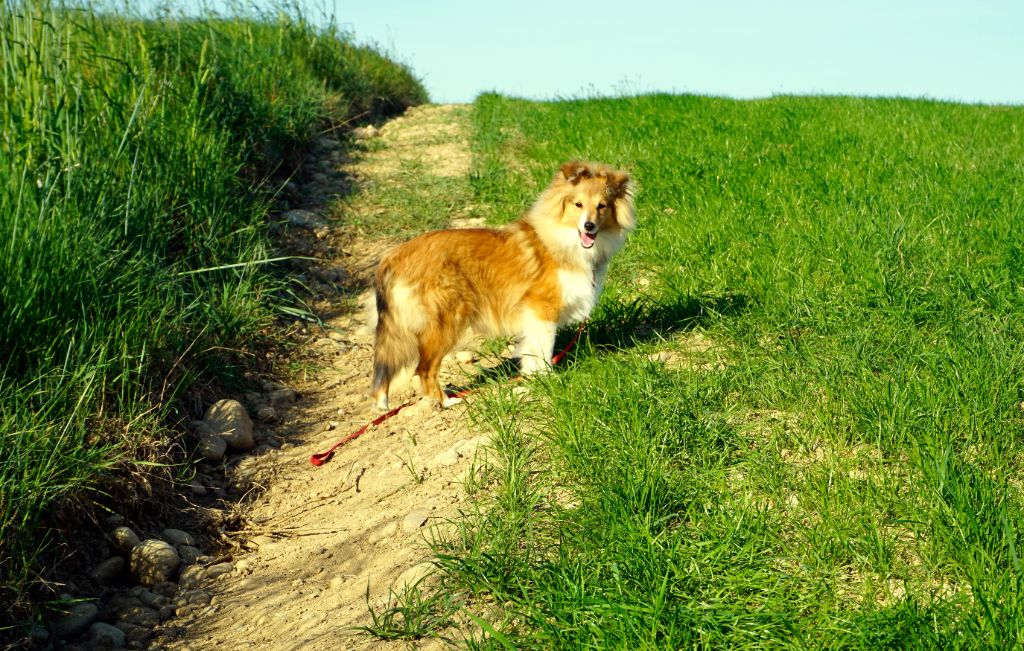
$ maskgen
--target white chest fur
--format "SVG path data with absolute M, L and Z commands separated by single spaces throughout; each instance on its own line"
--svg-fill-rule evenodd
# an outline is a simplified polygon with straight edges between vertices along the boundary
M 578 323 L 588 318 L 599 297 L 605 274 L 603 268 L 594 273 L 589 271 L 575 270 L 560 270 L 558 275 L 561 288 L 562 306 L 559 318 L 559 325 L 565 325 L 571 323 Z

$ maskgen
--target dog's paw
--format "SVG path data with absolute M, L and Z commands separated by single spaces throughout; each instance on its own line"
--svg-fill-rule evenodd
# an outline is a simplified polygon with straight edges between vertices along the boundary
M 441 403 L 442 408 L 448 408 L 459 404 L 463 402 L 463 398 L 448 396 L 450 397 L 445 397 Z

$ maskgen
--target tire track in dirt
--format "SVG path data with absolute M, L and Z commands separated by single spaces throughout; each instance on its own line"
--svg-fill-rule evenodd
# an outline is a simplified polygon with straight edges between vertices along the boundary
M 360 238 L 347 223 L 357 214 L 385 214 L 394 207 L 380 203 L 380 197 L 393 197 L 408 172 L 464 183 L 468 198 L 469 148 L 469 106 L 424 106 L 388 123 L 354 152 L 342 154 L 338 145 L 322 137 L 316 150 L 331 154 L 312 162 L 311 183 L 289 189 L 305 212 L 289 214 L 285 235 L 304 229 L 317 237 L 323 258 L 308 266 L 302 277 L 323 300 L 314 302 L 328 328 L 303 328 L 305 342 L 293 356 L 294 365 L 310 369 L 291 384 L 300 397 L 293 404 L 277 407 L 278 421 L 263 424 L 284 441 L 280 449 L 249 457 L 243 469 L 262 493 L 245 507 L 243 530 L 232 534 L 240 544 L 233 571 L 204 586 L 214 595 L 210 605 L 179 618 L 152 646 L 173 649 L 287 649 L 408 648 L 408 642 L 384 642 L 353 629 L 372 623 L 366 602 L 381 604 L 393 589 L 422 577 L 428 569 L 425 536 L 443 535 L 445 519 L 455 517 L 466 500 L 461 479 L 471 470 L 486 439 L 467 427 L 464 405 L 440 412 L 423 400 L 338 450 L 331 462 L 317 469 L 307 459 L 376 416 L 367 397 L 373 344 L 370 334 L 362 331 L 362 315 L 355 312 L 351 294 L 365 286 L 380 255 L 395 241 Z M 354 181 L 362 190 L 339 203 L 331 194 L 332 177 Z M 447 360 L 441 374 L 450 382 L 467 376 L 457 360 Z M 465 205 L 452 205 L 448 217 L 456 225 L 480 221 L 467 215 Z M 392 393 L 393 405 L 414 397 L 413 389 L 398 383 Z M 330 299 L 329 283 L 349 290 L 349 300 Z M 417 648 L 444 648 L 444 641 L 419 640 Z M 465 364 L 472 360 L 466 351 L 457 356 Z

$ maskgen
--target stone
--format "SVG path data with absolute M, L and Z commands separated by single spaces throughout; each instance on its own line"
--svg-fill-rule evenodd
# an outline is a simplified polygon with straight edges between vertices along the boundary
M 92 623 L 89 629 L 89 638 L 90 644 L 93 649 L 120 649 L 125 647 L 126 641 L 124 632 L 112 625 L 100 622 Z
M 402 530 L 408 533 L 416 530 L 426 524 L 430 516 L 430 510 L 425 508 L 417 508 L 406 515 L 402 522 Z
M 220 461 L 224 458 L 227 448 L 227 441 L 219 435 L 213 434 L 205 436 L 201 437 L 197 449 L 198 453 L 206 460 L 215 462 Z
M 161 607 L 158 611 L 158 616 L 163 623 L 175 615 L 176 607 L 169 604 Z
M 204 497 L 207 493 L 207 489 L 201 482 L 197 481 L 192 481 L 188 483 L 188 487 L 194 496 L 199 497 Z
M 187 565 L 191 565 L 197 562 L 202 553 L 198 548 L 190 545 L 180 545 L 178 548 L 179 556 L 183 564 Z
M 333 330 L 327 332 L 327 337 L 336 342 L 345 342 L 345 336 L 343 333 Z
M 260 420 L 266 422 L 272 422 L 277 420 L 278 416 L 276 409 L 270 405 L 262 404 L 255 409 L 256 417 Z
M 230 399 L 222 399 L 207 409 L 203 421 L 233 449 L 240 450 L 250 450 L 254 447 L 253 424 L 244 406 L 239 401 Z
M 455 357 L 458 362 L 464 364 L 468 364 L 473 362 L 477 359 L 475 354 L 471 351 L 465 350 L 460 351 L 456 352 Z
M 240 574 L 247 574 L 252 572 L 254 565 L 253 561 L 249 559 L 242 559 L 235 563 L 234 570 Z
M 661 351 L 647 355 L 648 359 L 653 362 L 663 364 L 669 362 L 672 358 L 672 353 L 669 351 Z
M 456 464 L 460 458 L 460 453 L 456 447 L 452 447 L 439 453 L 433 457 L 431 463 L 432 465 L 449 466 Z
M 207 578 L 214 579 L 220 576 L 230 573 L 233 569 L 233 564 L 229 562 L 225 562 L 223 563 L 219 563 L 206 568 L 206 574 Z
M 75 637 L 86 631 L 98 615 L 99 610 L 97 606 L 88 602 L 79 602 L 68 607 L 68 612 L 54 621 L 52 626 L 54 635 L 61 640 Z
M 126 622 L 135 626 L 146 628 L 153 628 L 160 624 L 160 618 L 158 613 L 155 609 L 143 606 L 139 606 L 128 609 L 122 616 L 122 619 Z M 128 631 L 124 632 L 130 636 Z
M 307 228 L 314 228 L 323 224 L 316 214 L 309 210 L 297 209 L 289 210 L 282 214 L 282 218 L 292 225 Z
M 171 580 L 178 571 L 180 564 L 180 557 L 174 547 L 165 541 L 156 539 L 149 539 L 136 546 L 131 553 L 131 572 L 144 585 L 153 585 L 159 582 Z
M 166 528 L 161 533 L 162 538 L 166 541 L 175 546 L 186 545 L 195 546 L 195 538 L 190 534 L 182 530 L 173 528 Z
M 147 607 L 155 609 L 158 608 L 166 603 L 166 598 L 149 590 L 144 590 L 139 593 L 138 597 L 141 604 Z
M 367 125 L 353 129 L 352 134 L 358 140 L 365 140 L 372 139 L 378 136 L 380 132 L 377 128 L 372 125 Z
M 191 565 L 183 569 L 179 577 L 179 585 L 184 589 L 193 589 L 199 586 L 206 578 L 206 569 L 200 565 Z
M 266 395 L 273 405 L 279 405 L 293 403 L 297 400 L 298 395 L 295 389 L 288 387 L 282 387 L 271 391 Z
M 433 563 L 429 562 L 421 562 L 409 568 L 402 573 L 396 581 L 395 586 L 400 590 L 408 586 L 414 586 L 433 573 L 435 567 Z
M 110 537 L 116 547 L 122 551 L 129 552 L 141 542 L 137 534 L 130 528 L 126 526 L 119 526 L 111 532 Z
M 113 556 L 99 563 L 92 571 L 90 575 L 96 582 L 102 585 L 108 585 L 116 580 L 120 575 L 125 566 L 124 558 L 117 556 Z

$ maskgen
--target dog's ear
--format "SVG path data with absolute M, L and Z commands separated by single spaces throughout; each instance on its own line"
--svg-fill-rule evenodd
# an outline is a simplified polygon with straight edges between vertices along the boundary
M 632 192 L 632 186 L 630 174 L 622 171 L 611 171 L 608 175 L 608 185 L 611 195 L 616 198 L 622 197 Z
M 582 179 L 592 176 L 589 166 L 579 161 L 571 161 L 563 164 L 560 169 L 560 173 L 566 181 L 574 185 Z

